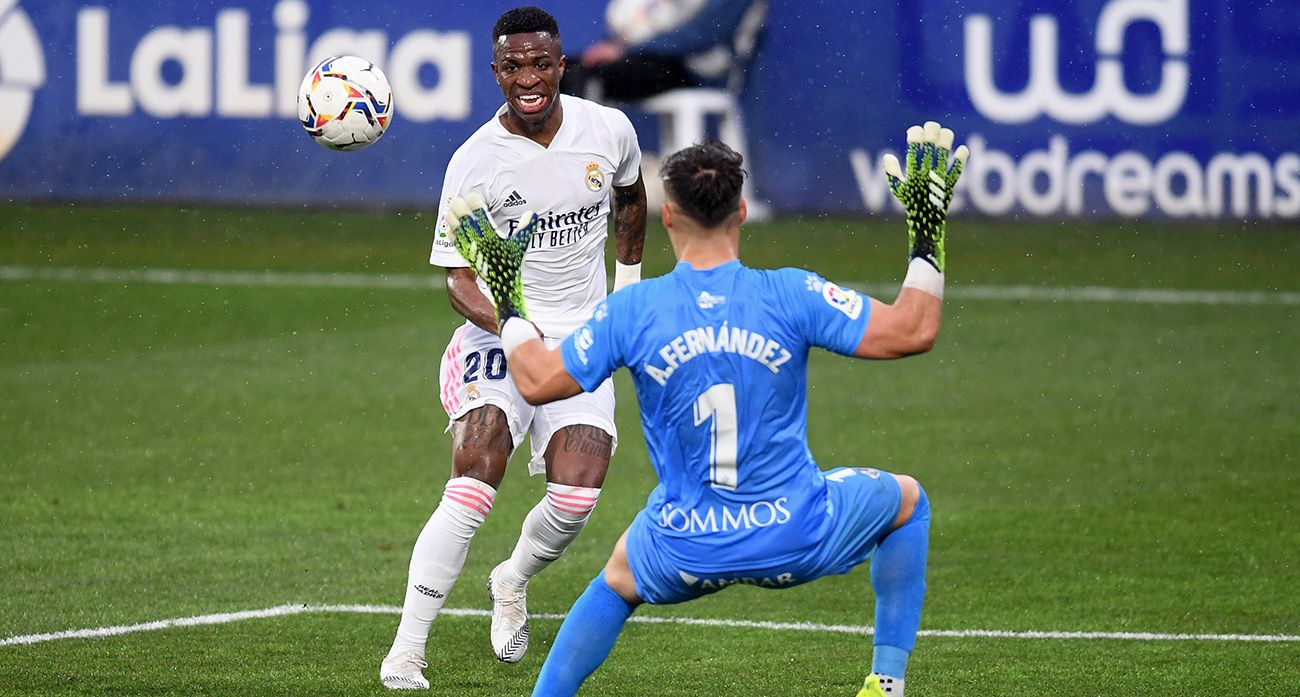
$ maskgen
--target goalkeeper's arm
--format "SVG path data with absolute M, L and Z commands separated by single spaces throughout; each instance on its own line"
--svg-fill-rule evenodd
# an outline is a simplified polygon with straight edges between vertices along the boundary
M 871 298 L 871 312 L 868 327 L 854 353 L 857 358 L 886 359 L 900 358 L 926 352 L 933 348 L 939 332 L 942 309 L 942 301 L 940 297 L 914 287 L 905 286 L 893 303 L 888 305 L 876 299 Z M 924 263 L 914 260 L 911 264 Z
M 933 348 L 940 328 L 944 283 L 946 218 L 955 186 L 969 153 L 964 145 L 956 149 L 949 167 L 949 153 L 954 140 L 953 132 L 934 122 L 928 122 L 923 126 L 913 126 L 907 133 L 908 146 L 906 179 L 896 158 L 886 157 L 885 168 L 892 191 L 906 209 L 909 238 L 909 268 L 900 293 L 891 306 L 872 299 L 870 323 L 853 355 L 864 358 L 891 359 L 926 352 Z
M 583 392 L 583 388 L 569 373 L 565 366 L 560 348 L 548 349 L 531 323 L 519 318 L 510 318 L 502 326 L 500 335 L 512 377 L 520 394 L 529 404 L 539 405 L 567 398 Z

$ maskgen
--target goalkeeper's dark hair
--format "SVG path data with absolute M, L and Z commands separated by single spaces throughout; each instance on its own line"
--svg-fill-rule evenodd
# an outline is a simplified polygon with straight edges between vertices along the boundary
M 661 164 L 660 173 L 667 195 L 688 216 L 707 228 L 715 228 L 739 209 L 742 187 L 745 176 L 742 156 L 723 143 L 714 140 L 686 148 L 671 155 Z
M 547 33 L 558 40 L 560 36 L 559 26 L 553 16 L 544 10 L 534 6 L 522 6 L 507 11 L 498 18 L 492 30 L 492 40 L 494 45 L 502 36 L 524 33 Z

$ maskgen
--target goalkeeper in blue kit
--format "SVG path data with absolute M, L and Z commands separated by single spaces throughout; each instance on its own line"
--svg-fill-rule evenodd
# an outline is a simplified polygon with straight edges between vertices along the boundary
M 499 236 L 473 200 L 457 202 L 450 221 L 457 246 L 492 289 L 512 376 L 528 402 L 545 403 L 596 388 L 620 366 L 628 366 L 634 379 L 646 441 L 660 483 L 617 544 L 605 568 L 578 598 L 560 629 L 539 676 L 533 695 L 572 695 L 608 655 L 629 615 L 643 602 L 663 604 L 687 601 L 738 583 L 781 589 L 847 571 L 869 559 L 876 606 L 873 664 L 858 697 L 902 696 L 907 663 L 918 631 L 925 588 L 930 509 L 925 490 L 910 476 L 857 466 L 820 471 L 806 443 L 806 363 L 812 346 L 859 358 L 892 359 L 929 351 L 940 326 L 946 213 L 967 153 L 964 146 L 951 153 L 953 133 L 932 122 L 908 130 L 907 177 L 895 158 L 885 163 L 892 189 L 908 212 L 910 266 L 896 301 L 887 305 L 800 269 L 758 270 L 745 267 L 738 259 L 740 227 L 746 216 L 740 155 L 716 141 L 694 146 L 668 157 L 661 170 L 666 196 L 662 217 L 679 262 L 671 273 L 617 291 L 557 349 L 548 350 L 529 321 L 517 289 L 523 238 Z

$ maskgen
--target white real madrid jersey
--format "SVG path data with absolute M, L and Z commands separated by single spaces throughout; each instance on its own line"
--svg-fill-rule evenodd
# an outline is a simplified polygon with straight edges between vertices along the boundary
M 449 162 L 442 187 L 438 220 L 429 263 L 447 268 L 468 266 L 454 248 L 443 216 L 450 198 L 476 191 L 482 195 L 500 235 L 514 231 L 525 212 L 534 211 L 540 220 L 524 258 L 522 276 L 527 313 L 548 337 L 564 338 L 581 325 L 606 295 L 604 252 L 613 187 L 634 185 L 639 175 L 641 157 L 634 128 L 623 112 L 568 95 L 560 95 L 564 120 L 549 147 L 544 147 L 526 137 L 510 133 L 498 119 L 508 108 L 504 105 L 458 149 Z M 492 297 L 481 279 L 478 285 L 485 295 Z

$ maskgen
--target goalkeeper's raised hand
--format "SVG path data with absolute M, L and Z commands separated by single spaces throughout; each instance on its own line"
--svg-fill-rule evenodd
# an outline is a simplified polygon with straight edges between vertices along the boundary
M 923 259 L 941 273 L 944 269 L 946 216 L 953 196 L 953 192 L 970 152 L 963 144 L 953 152 L 950 166 L 949 157 L 954 139 L 952 131 L 931 120 L 923 126 L 913 126 L 907 130 L 906 178 L 896 157 L 888 154 L 884 160 L 884 167 L 893 194 L 902 204 L 906 212 L 909 238 L 909 257 Z
M 456 249 L 486 284 L 493 297 L 499 327 L 512 317 L 527 318 L 521 278 L 521 267 L 525 251 L 538 222 L 533 212 L 526 214 L 515 232 L 505 237 L 499 236 L 487 212 L 482 196 L 472 193 L 464 198 L 456 197 L 451 200 L 446 218 Z

